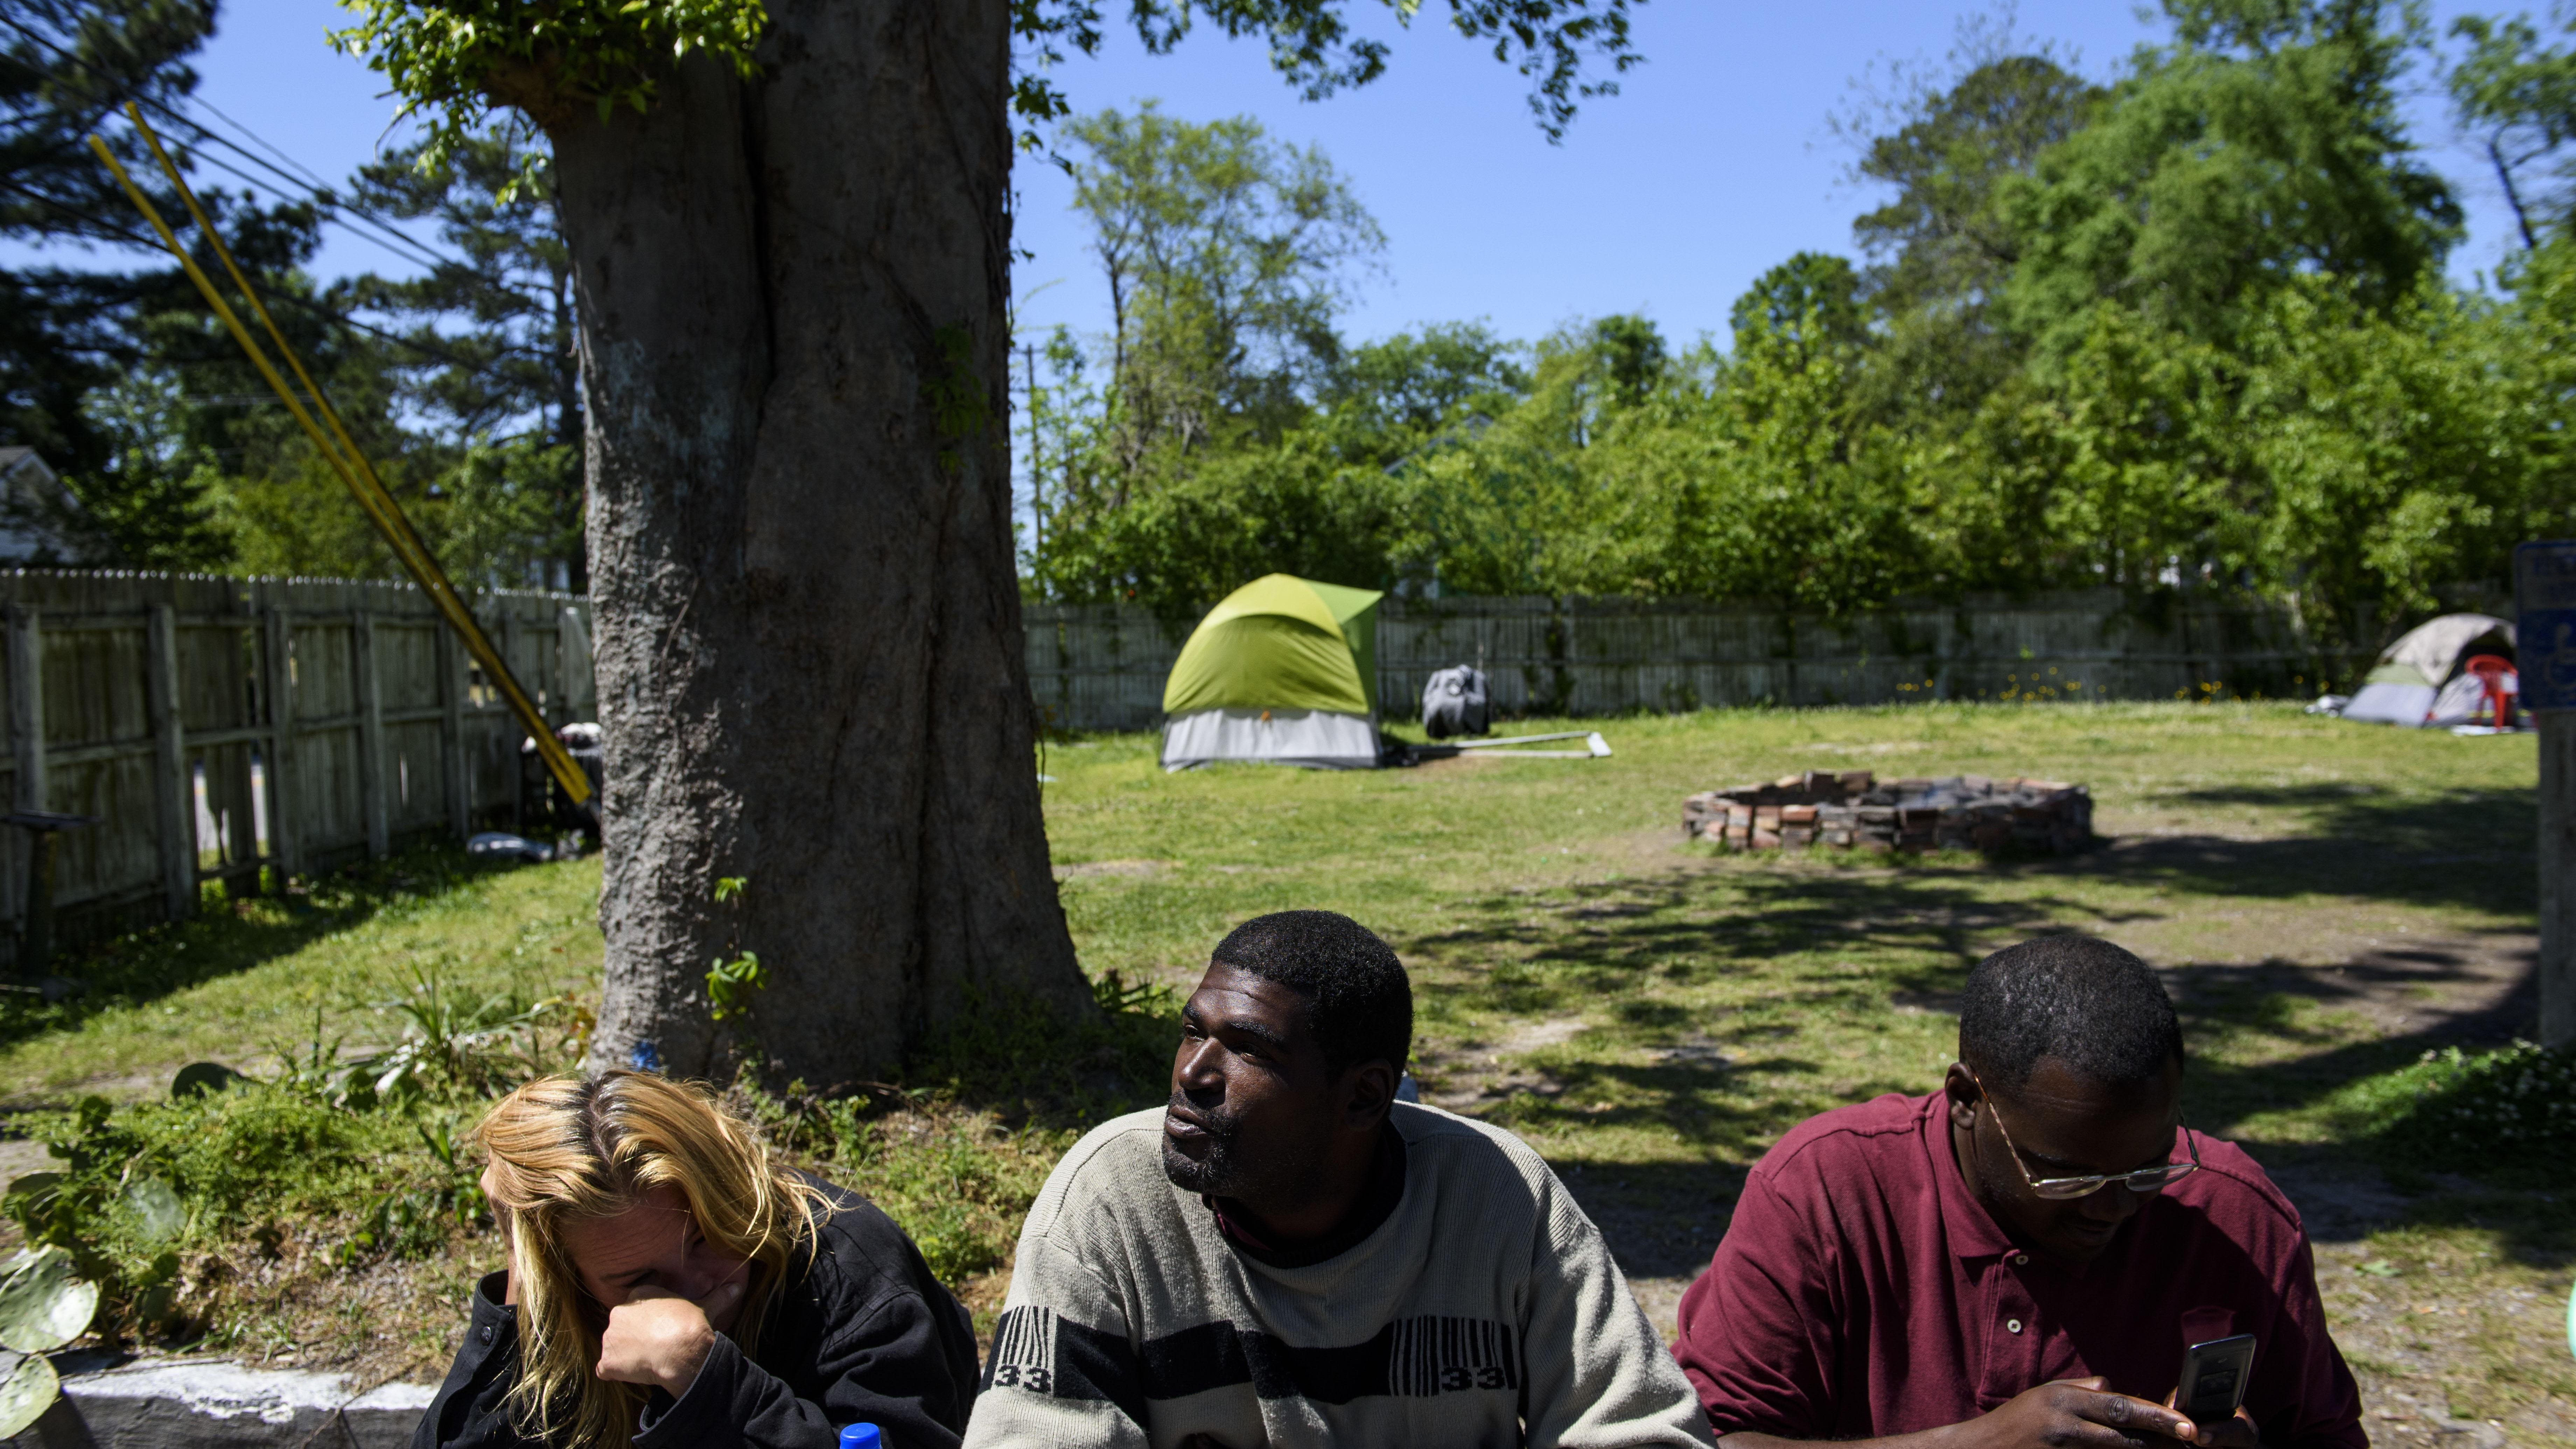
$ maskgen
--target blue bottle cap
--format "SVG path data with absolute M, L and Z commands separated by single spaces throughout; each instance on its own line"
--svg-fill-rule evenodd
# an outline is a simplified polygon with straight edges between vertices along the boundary
M 881 1449 L 882 1435 L 877 1425 L 862 1423 L 847 1426 L 841 1429 L 839 1437 L 839 1449 Z

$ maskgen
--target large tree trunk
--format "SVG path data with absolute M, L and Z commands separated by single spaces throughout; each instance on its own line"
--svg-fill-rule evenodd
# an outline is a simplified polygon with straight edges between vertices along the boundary
M 1036 784 L 1004 443 L 1009 163 L 1007 0 L 772 0 L 762 76 L 748 83 L 703 58 L 683 63 L 649 112 L 548 117 L 579 299 L 592 493 L 589 532 L 606 771 L 606 987 L 592 1060 L 618 1066 L 643 1055 L 677 1074 L 719 1071 L 746 1049 L 818 1087 L 871 1077 L 970 1002 L 1026 993 L 1073 1012 L 1088 1008 L 1050 871 Z M 754 950 L 772 976 L 744 1018 L 713 1022 L 703 978 L 714 958 Z M 713 899 L 721 877 L 748 878 L 738 904 Z

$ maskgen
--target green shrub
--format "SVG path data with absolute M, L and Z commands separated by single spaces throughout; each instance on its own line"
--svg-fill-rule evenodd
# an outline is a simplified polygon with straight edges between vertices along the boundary
M 2576 1176 L 2576 1052 L 2519 1041 L 2501 1049 L 2473 1054 L 2456 1047 L 2424 1053 L 2418 1062 L 2360 1085 L 2354 1100 L 2365 1126 L 2372 1127 L 2392 1163 L 2410 1168 L 2563 1179 Z
M 444 1246 L 455 1229 L 471 1226 L 485 1211 L 481 1195 L 453 1152 L 451 1122 L 390 1110 L 347 1110 L 306 1091 L 243 1080 L 230 1089 L 118 1108 L 98 1096 L 30 1125 L 60 1166 L 12 1182 L 0 1208 L 34 1243 L 60 1246 L 104 1293 L 97 1330 L 112 1341 L 135 1333 L 176 1333 L 200 1317 L 204 1306 L 182 1300 L 179 1268 L 189 1253 L 245 1241 L 276 1241 L 288 1221 L 331 1223 L 335 1230 L 334 1260 L 347 1265 L 384 1254 L 419 1258 Z

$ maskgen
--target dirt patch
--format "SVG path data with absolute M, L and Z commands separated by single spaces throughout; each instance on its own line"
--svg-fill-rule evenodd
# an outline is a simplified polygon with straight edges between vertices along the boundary
M 2376 1444 L 2440 1445 L 2448 1449 L 2500 1449 L 2505 1444 L 2576 1444 L 2576 1407 L 2567 1360 L 2564 1275 L 2534 1276 L 2522 1283 L 2473 1266 L 2356 1242 L 2320 1243 L 2316 1268 L 2335 1338 L 2359 1380 L 2369 1433 Z
M 1006 1265 L 1000 1269 L 972 1277 L 954 1285 L 954 1291 L 961 1304 L 969 1311 L 977 1337 L 979 1358 L 990 1356 L 993 1335 L 1012 1279 L 1012 1266 Z
M 2160 974 L 2182 1013 L 2223 1013 L 2265 996 L 2288 995 L 2361 1015 L 2380 1036 L 2422 1036 L 2473 1046 L 2502 1044 L 2528 1028 L 2537 1015 L 2536 940 L 2525 933 L 2412 937 L 2303 938 L 2298 951 L 2315 962 L 2280 955 L 2234 960 L 2205 956 L 2160 966 Z M 1903 1014 L 1958 1014 L 1957 992 L 1901 989 L 1890 994 L 1890 1004 Z M 2105 933 L 2155 963 L 2162 956 L 2144 932 L 2116 927 Z
M 2529 1029 L 2538 1011 L 2536 937 L 2521 932 L 2427 935 L 2393 932 L 2383 935 L 2303 940 L 2296 956 L 2270 955 L 2249 962 L 2207 956 L 2164 967 L 2162 975 L 2184 1013 L 2222 1009 L 2248 999 L 2283 993 L 2360 1015 L 2381 1034 L 2456 1041 L 2465 1046 L 2500 1044 Z
M 0 1140 L 0 1186 L 30 1173 L 53 1170 L 61 1166 L 52 1156 L 45 1143 L 25 1139 Z
M 1658 1065 L 1723 1070 L 1735 1066 L 1735 1059 L 1717 1042 L 1696 1030 L 1684 1035 L 1669 1046 L 1652 1050 L 1652 1054 Z
M 1518 1024 L 1500 1036 L 1489 1040 L 1470 1038 L 1453 1047 L 1429 1047 L 1416 1058 L 1415 1071 L 1425 1102 L 1464 1114 L 1523 1093 L 1552 1098 L 1563 1092 L 1565 1086 L 1544 1070 L 1516 1059 L 1567 1042 L 1589 1024 L 1581 1017 L 1562 1017 Z
M 1679 1300 L 1694 1279 L 1687 1277 L 1631 1278 L 1629 1285 L 1633 1295 L 1664 1343 L 1669 1347 L 1678 1339 L 1677 1314 Z
M 1915 740 L 1856 744 L 1822 742 L 1791 746 L 1785 752 L 1795 754 L 1807 753 L 1859 758 L 1869 758 L 1926 753 L 1937 748 L 1932 742 Z
M 1506 752 L 1480 749 L 1467 751 L 1457 756 L 1422 760 L 1410 768 L 1427 773 L 1436 773 L 1485 768 L 1504 756 Z
M 1170 868 L 1171 862 L 1149 859 L 1127 859 L 1055 865 L 1052 872 L 1058 881 L 1083 878 L 1114 877 L 1149 879 L 1164 875 Z

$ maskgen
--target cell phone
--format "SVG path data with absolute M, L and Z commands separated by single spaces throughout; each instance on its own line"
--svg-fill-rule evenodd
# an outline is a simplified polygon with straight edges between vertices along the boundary
M 2211 1426 L 2231 1419 L 2240 1405 L 2256 1347 L 2255 1335 L 2242 1334 L 2189 1346 L 2183 1362 L 2175 1408 L 2201 1426 Z

